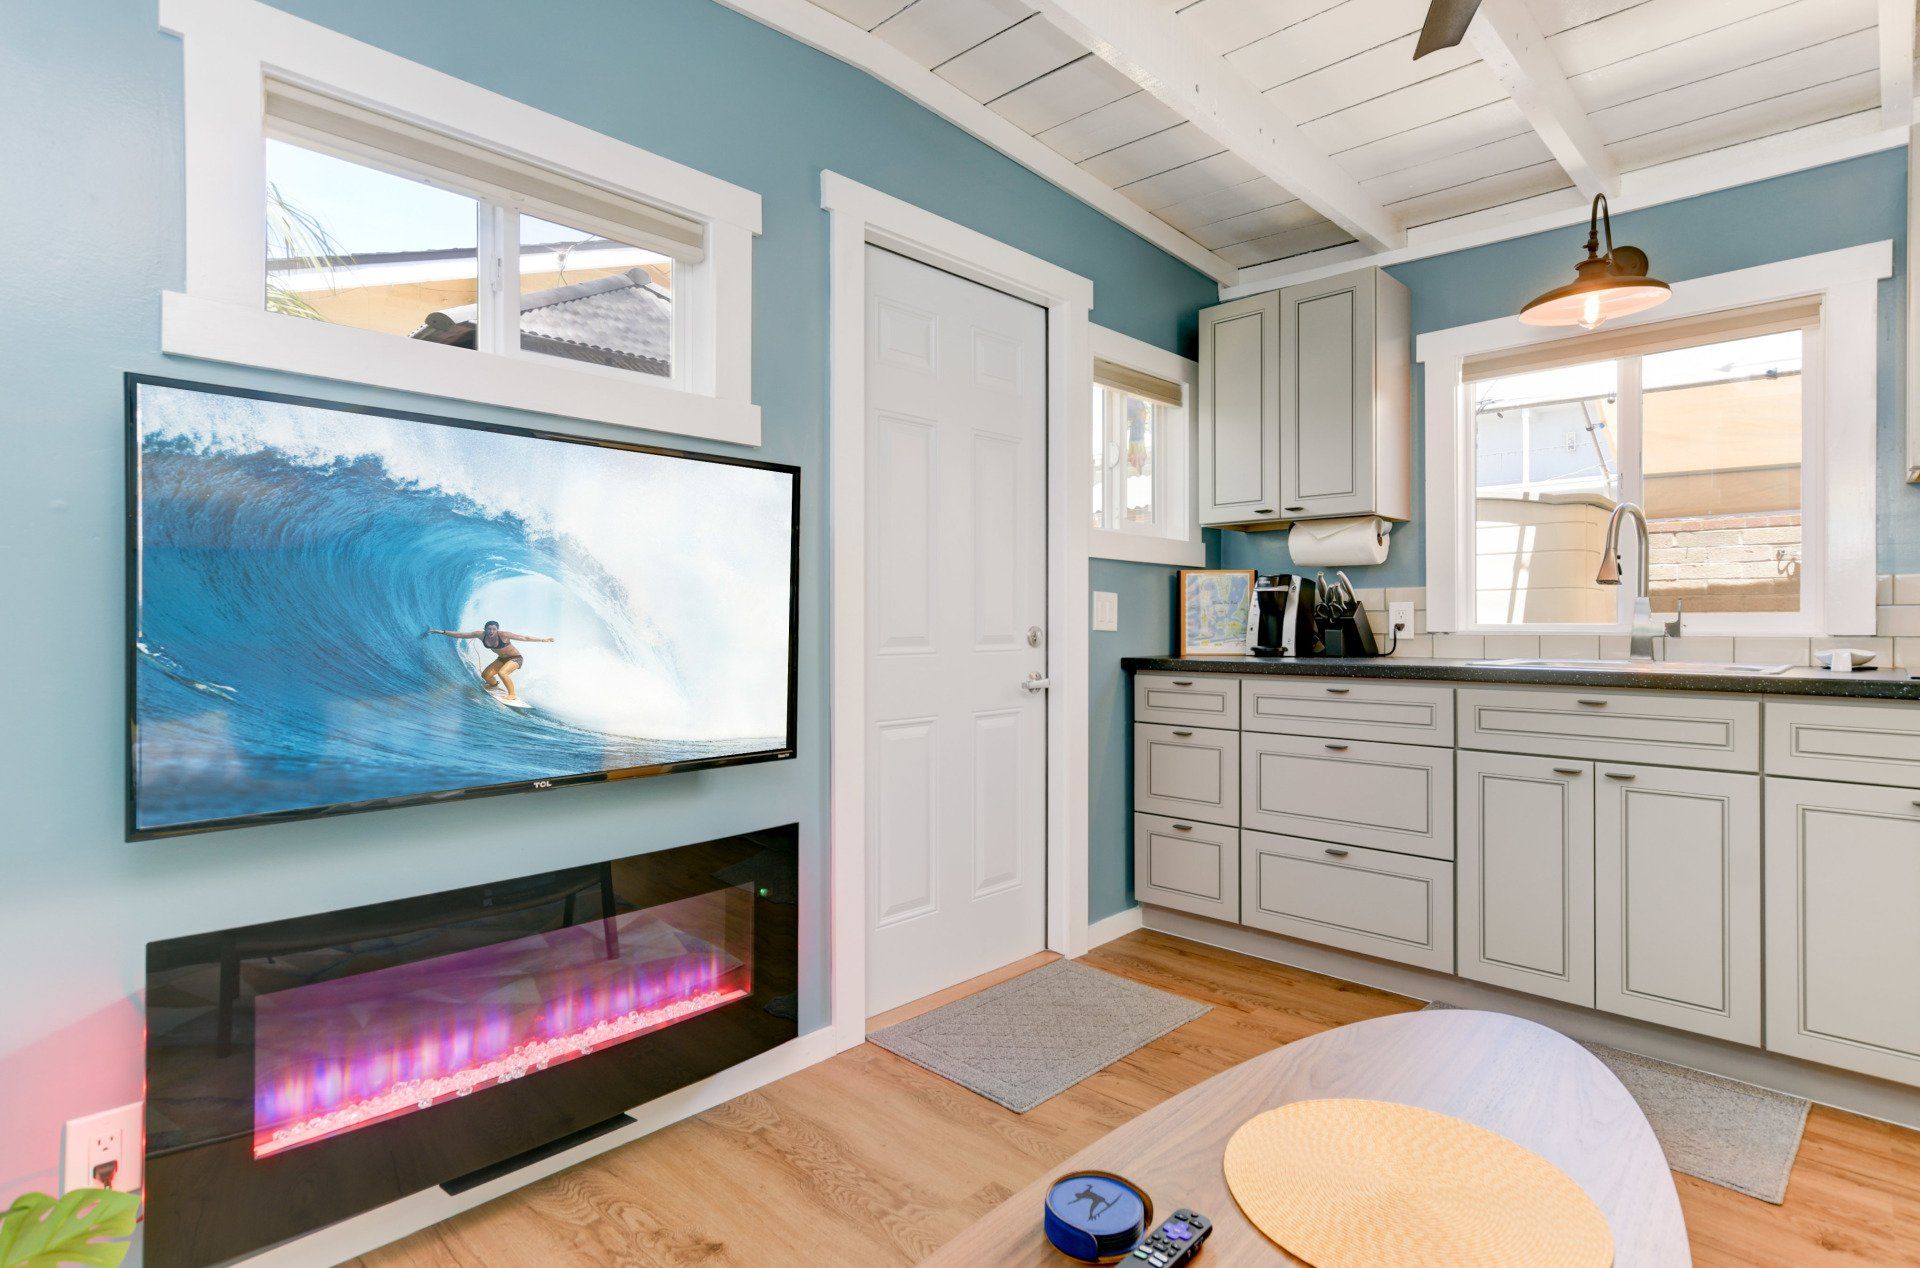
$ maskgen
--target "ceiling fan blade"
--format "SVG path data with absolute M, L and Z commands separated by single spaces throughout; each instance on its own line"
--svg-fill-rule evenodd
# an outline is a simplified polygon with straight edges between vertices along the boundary
M 1482 0 L 1432 0 L 1422 28 L 1413 59 L 1418 60 L 1431 52 L 1456 46 L 1461 42 Z

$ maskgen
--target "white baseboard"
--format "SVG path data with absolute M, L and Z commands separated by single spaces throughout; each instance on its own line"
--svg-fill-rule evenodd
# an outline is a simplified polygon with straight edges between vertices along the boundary
M 636 1122 L 454 1196 L 436 1186 L 279 1245 L 242 1261 L 251 1268 L 308 1268 L 317 1263 L 343 1263 L 517 1189 L 806 1068 L 843 1050 L 832 1027 L 813 1031 L 701 1081 L 628 1111 Z
M 1143 911 L 1141 907 L 1135 906 L 1090 924 L 1087 929 L 1087 950 L 1092 949 L 1143 927 Z
M 1920 1089 L 1694 1034 L 1511 991 L 1446 974 L 1395 963 L 1153 906 L 1145 911 L 1145 928 L 1413 998 L 1521 1016 L 1583 1041 L 1599 1043 L 1799 1097 L 1856 1114 L 1920 1130 Z

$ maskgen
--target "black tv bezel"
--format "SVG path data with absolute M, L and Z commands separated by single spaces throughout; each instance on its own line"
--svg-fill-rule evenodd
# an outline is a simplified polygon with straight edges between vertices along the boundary
M 124 376 L 126 425 L 125 696 L 127 727 L 125 771 L 125 839 L 134 842 L 502 795 L 792 759 L 797 756 L 797 730 L 802 471 L 797 465 L 594 437 L 128 371 Z M 137 692 L 140 591 L 141 458 L 138 407 L 141 386 L 155 386 L 266 401 L 634 453 L 786 473 L 793 480 L 789 567 L 786 732 L 783 746 L 753 752 L 500 783 L 145 827 L 138 824 L 136 767 L 139 736 Z

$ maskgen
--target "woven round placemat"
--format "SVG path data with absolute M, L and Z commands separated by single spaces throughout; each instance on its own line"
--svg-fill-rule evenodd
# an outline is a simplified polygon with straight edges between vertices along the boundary
M 1608 1268 L 1613 1258 L 1612 1236 L 1602 1211 L 1564 1172 L 1518 1144 L 1474 1124 L 1418 1107 L 1369 1100 L 1326 1099 L 1296 1102 L 1257 1116 L 1241 1126 L 1228 1143 L 1223 1166 L 1232 1195 L 1251 1222 L 1286 1251 L 1318 1268 L 1426 1268 L 1444 1264 L 1497 1268 Z

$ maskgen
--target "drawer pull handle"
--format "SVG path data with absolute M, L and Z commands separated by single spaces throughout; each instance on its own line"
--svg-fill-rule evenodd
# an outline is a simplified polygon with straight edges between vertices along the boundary
M 1343 743 L 1328 743 L 1324 746 L 1329 750 L 1337 752 L 1343 752 L 1348 750 L 1349 746 Z
M 1194 733 L 1189 730 L 1173 730 L 1172 735 L 1179 738 L 1190 738 Z
M 1347 687 L 1333 687 L 1331 686 L 1326 688 L 1328 693 L 1337 695 L 1349 693 L 1351 689 Z
M 1324 852 L 1328 855 L 1339 858 L 1343 858 L 1349 856 L 1349 851 L 1341 848 L 1328 847 Z
M 1256 508 L 1254 513 L 1261 515 L 1270 515 L 1273 513 L 1272 508 Z
M 1183 823 L 1176 823 L 1172 825 L 1176 831 L 1189 832 L 1193 830 L 1192 825 Z
M 1556 774 L 1568 776 L 1578 776 L 1584 773 L 1583 768 L 1575 768 L 1555 767 L 1552 771 Z
M 1291 512 L 1294 511 L 1300 511 L 1306 509 L 1304 506 L 1300 505 L 1286 506 L 1284 509 Z
M 1193 686 L 1192 680 L 1172 680 L 1171 685 L 1184 688 Z
M 1611 772 L 1606 772 L 1606 777 L 1613 780 L 1622 781 L 1633 781 L 1636 777 L 1634 774 L 1622 772 Z
M 1606 707 L 1609 702 L 1605 699 L 1591 698 L 1579 698 L 1577 702 L 1581 705 L 1591 707 Z

